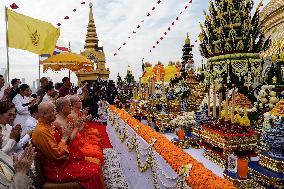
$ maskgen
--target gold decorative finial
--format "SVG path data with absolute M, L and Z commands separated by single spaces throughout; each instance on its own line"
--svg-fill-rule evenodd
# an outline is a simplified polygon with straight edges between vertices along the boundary
M 186 45 L 190 45 L 190 40 L 188 32 L 187 33 L 187 34 L 185 42 Z
M 69 44 L 68 52 L 71 52 L 71 43 L 69 41 L 69 43 L 68 46 Z
M 86 51 L 88 49 L 93 49 L 98 50 L 98 41 L 99 41 L 97 36 L 95 23 L 94 22 L 93 9 L 92 11 L 93 4 L 91 3 L 89 3 L 89 9 L 90 7 L 89 14 L 89 21 L 87 29 L 87 33 L 84 47 Z

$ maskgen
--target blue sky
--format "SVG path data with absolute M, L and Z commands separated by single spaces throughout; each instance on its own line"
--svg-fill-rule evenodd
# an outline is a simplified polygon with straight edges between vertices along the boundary
M 141 75 L 141 59 L 143 58 L 150 63 L 155 64 L 159 61 L 167 65 L 169 61 L 180 61 L 182 54 L 182 47 L 187 32 L 189 32 L 190 37 L 195 46 L 193 50 L 195 62 L 197 66 L 201 64 L 202 59 L 198 49 L 198 43 L 194 43 L 200 31 L 199 27 L 199 23 L 204 21 L 203 10 L 208 10 L 209 0 L 193 0 L 188 9 L 179 19 L 172 29 L 156 49 L 149 53 L 149 50 L 167 29 L 187 4 L 188 0 L 163 0 L 150 17 L 146 17 L 146 15 L 156 3 L 156 0 L 106 0 L 86 1 L 86 5 L 81 5 L 79 0 L 1 0 L 0 5 L 0 67 L 6 67 L 6 60 L 5 37 L 4 6 L 8 6 L 14 2 L 20 7 L 17 12 L 55 24 L 59 22 L 63 23 L 61 27 L 61 35 L 58 42 L 58 45 L 67 46 L 70 41 L 72 51 L 79 53 L 83 49 L 86 32 L 86 28 L 88 21 L 88 2 L 92 2 L 98 36 L 103 45 L 106 56 L 107 66 L 111 72 L 110 78 L 116 80 L 116 76 L 118 72 L 124 77 L 129 64 L 132 68 L 136 79 Z M 26 78 L 26 81 L 31 84 L 38 76 L 38 59 L 37 55 L 21 50 L 9 49 L 10 55 L 10 78 Z M 67 71 L 55 73 L 49 71 L 43 75 L 51 77 L 57 83 L 63 77 L 68 75 Z M 143 19 L 145 20 L 142 26 L 132 40 L 127 40 L 129 35 Z M 127 45 L 119 51 L 118 56 L 112 56 L 123 42 L 127 42 Z M 63 19 L 67 14 L 71 20 L 64 21 Z M 76 82 L 75 74 L 72 74 L 72 81 Z M 260 0 L 254 0 L 255 4 L 258 4 Z M 71 12 L 75 7 L 78 12 Z M 265 6 L 269 0 L 264 0 Z

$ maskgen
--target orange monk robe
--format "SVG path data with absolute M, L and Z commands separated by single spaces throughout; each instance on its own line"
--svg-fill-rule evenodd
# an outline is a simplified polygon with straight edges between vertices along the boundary
M 59 182 L 77 182 L 87 189 L 99 189 L 104 188 L 101 178 L 101 173 L 100 168 L 97 164 L 84 160 L 69 158 L 69 153 L 65 144 L 61 142 L 57 143 L 54 136 L 54 131 L 51 125 L 46 125 L 45 123 L 39 122 L 34 131 L 32 135 L 32 144 L 36 147 L 41 163 L 43 167 L 44 173 L 48 180 Z

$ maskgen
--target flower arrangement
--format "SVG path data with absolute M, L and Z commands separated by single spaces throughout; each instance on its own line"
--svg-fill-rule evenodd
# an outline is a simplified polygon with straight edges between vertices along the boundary
M 171 143 L 167 138 L 151 129 L 150 127 L 146 126 L 137 120 L 130 116 L 131 115 L 124 111 L 116 108 L 115 106 L 110 106 L 110 110 L 116 114 L 138 133 L 143 139 L 149 143 L 150 143 L 154 137 L 157 140 L 154 145 L 155 150 L 162 156 L 173 169 L 175 171 L 178 173 L 182 167 L 191 164 L 192 168 L 189 175 L 186 179 L 188 185 L 195 189 L 214 189 L 218 188 L 223 189 L 236 189 L 230 181 L 223 179 L 217 176 L 209 170 L 204 167 L 204 165 L 193 158 L 188 154 L 178 147 Z
M 194 126 L 196 122 L 195 119 L 195 113 L 193 112 L 185 112 L 184 115 L 177 116 L 176 118 L 170 121 L 170 125 L 175 126 L 173 127 L 180 128 L 180 127 L 183 128 L 189 126 Z

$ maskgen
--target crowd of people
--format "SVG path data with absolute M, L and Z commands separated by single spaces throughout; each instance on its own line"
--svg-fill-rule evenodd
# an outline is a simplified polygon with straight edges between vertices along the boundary
M 36 187 L 36 168 L 33 163 L 36 158 L 42 168 L 45 178 L 53 182 L 76 182 L 85 188 L 89 189 L 94 188 L 104 188 L 104 183 L 101 169 L 104 162 L 102 144 L 102 140 L 99 131 L 90 123 L 93 119 L 98 120 L 106 119 L 105 111 L 108 104 L 114 102 L 115 94 L 115 85 L 110 82 L 83 83 L 79 88 L 75 89 L 71 87 L 70 79 L 66 77 L 62 78 L 63 85 L 57 90 L 53 84 L 44 77 L 40 79 L 40 86 L 36 94 L 32 94 L 32 91 L 27 84 L 22 84 L 18 78 L 11 81 L 11 87 L 6 86 L 2 75 L 0 75 L 0 165 L 0 188 L 19 189 L 27 189 Z

